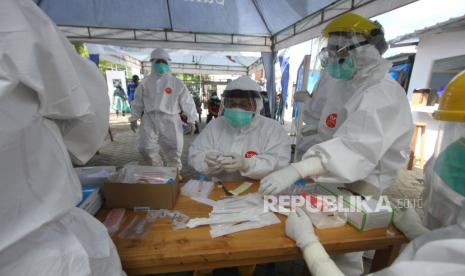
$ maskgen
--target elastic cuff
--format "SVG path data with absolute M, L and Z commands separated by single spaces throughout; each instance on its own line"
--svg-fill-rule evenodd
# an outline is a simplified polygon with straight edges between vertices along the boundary
M 315 177 L 327 174 L 328 172 L 323 166 L 323 165 L 320 158 L 318 157 L 310 157 L 310 158 L 302 160 L 302 161 L 296 163 L 292 163 L 291 166 L 296 169 L 299 174 L 300 174 L 302 178 L 309 177 Z
M 243 176 L 248 173 L 249 173 L 252 168 L 255 167 L 256 161 L 254 158 L 248 158 L 250 159 L 245 158 L 245 167 L 240 169 L 240 172 L 242 176 Z

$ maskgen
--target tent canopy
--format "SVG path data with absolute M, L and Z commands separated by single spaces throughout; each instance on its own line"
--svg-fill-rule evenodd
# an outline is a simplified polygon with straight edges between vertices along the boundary
M 362 15 L 370 17 L 402 6 L 416 0 L 290 0 L 286 1 L 280 0 L 130 0 L 36 0 L 41 8 L 54 20 L 71 40 L 117 45 L 147 47 L 161 47 L 173 49 L 194 49 L 256 51 L 262 52 L 278 50 L 302 42 L 318 35 L 323 27 L 331 18 L 348 11 L 354 11 Z
M 171 58 L 171 69 L 176 73 L 211 74 L 225 74 L 246 75 L 249 71 L 249 67 L 260 58 L 260 54 L 252 52 L 229 52 L 189 50 L 167 50 Z M 118 63 L 118 59 L 124 56 L 129 56 L 143 62 L 145 67 L 150 66 L 149 60 L 152 49 L 144 48 L 136 48 L 116 46 L 106 45 L 102 45 L 87 43 L 88 53 L 101 55 L 105 59 Z

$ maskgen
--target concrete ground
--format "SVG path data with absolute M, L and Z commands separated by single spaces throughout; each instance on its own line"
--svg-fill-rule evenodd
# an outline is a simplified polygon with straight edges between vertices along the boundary
M 119 167 L 133 161 L 141 161 L 142 159 L 136 148 L 137 135 L 131 131 L 126 117 L 118 116 L 111 114 L 110 123 L 114 141 L 110 141 L 108 136 L 98 155 L 96 155 L 88 162 L 87 166 L 113 165 Z M 415 202 L 417 211 L 422 215 L 421 205 L 419 200 L 423 187 L 423 177 L 422 170 L 415 167 L 413 171 L 402 170 L 397 180 L 385 193 L 394 204 L 401 204 L 405 205 L 407 201 L 412 203 Z M 258 266 L 254 275 L 299 275 L 304 267 L 303 262 L 288 262 L 275 265 L 262 265 Z M 199 174 L 193 169 L 188 166 L 187 161 L 188 148 L 197 135 L 191 136 L 186 134 L 184 141 L 184 147 L 182 157 L 182 161 L 183 167 L 181 173 L 185 180 L 198 178 Z M 224 270 L 226 271 L 216 271 L 214 275 L 237 275 L 237 271 Z M 366 272 L 371 261 L 365 259 Z M 206 118 L 202 118 L 201 129 L 205 126 Z M 188 273 L 178 273 L 175 275 L 191 275 Z

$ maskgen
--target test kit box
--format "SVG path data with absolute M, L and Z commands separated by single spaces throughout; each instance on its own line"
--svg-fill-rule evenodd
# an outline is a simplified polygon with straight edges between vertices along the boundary
M 318 183 L 315 188 L 314 193 L 318 195 L 323 195 L 342 196 L 344 202 L 344 206 L 352 211 L 347 212 L 347 223 L 359 231 L 365 231 L 375 229 L 388 227 L 391 223 L 393 214 L 392 210 L 385 210 L 388 208 L 375 208 L 378 206 L 386 207 L 389 203 L 384 201 L 379 201 L 377 197 L 368 197 L 368 194 L 364 192 L 360 185 L 353 184 Z M 360 201 L 354 200 L 356 196 L 360 197 Z M 365 204 L 359 204 L 363 202 Z M 388 203 L 384 205 L 383 203 Z
M 177 169 L 164 167 L 160 168 L 148 166 L 138 166 L 133 170 L 127 170 L 131 175 L 113 178 L 106 182 L 103 188 L 105 199 L 105 206 L 112 208 L 124 208 L 131 209 L 135 207 L 149 207 L 152 209 L 172 209 L 175 205 L 179 192 L 180 186 L 178 178 Z M 150 179 L 156 179 L 156 183 L 149 183 Z M 129 184 L 127 179 L 133 179 Z M 167 181 L 162 181 L 164 179 Z

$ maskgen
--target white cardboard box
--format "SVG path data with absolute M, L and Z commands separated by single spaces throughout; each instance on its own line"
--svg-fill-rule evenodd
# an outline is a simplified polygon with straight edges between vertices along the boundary
M 392 221 L 393 212 L 385 209 L 378 211 L 374 211 L 378 203 L 378 197 L 369 197 L 358 189 L 357 185 L 329 183 L 317 183 L 314 193 L 318 195 L 327 195 L 342 196 L 344 200 L 344 206 L 355 211 L 353 212 L 347 212 L 347 220 L 349 224 L 359 231 L 365 231 L 380 228 L 384 228 L 390 225 Z M 362 196 L 362 201 L 365 197 L 365 203 L 371 209 L 366 209 L 362 204 L 355 204 L 354 197 L 350 197 L 358 195 Z M 386 206 L 386 201 L 382 202 Z

